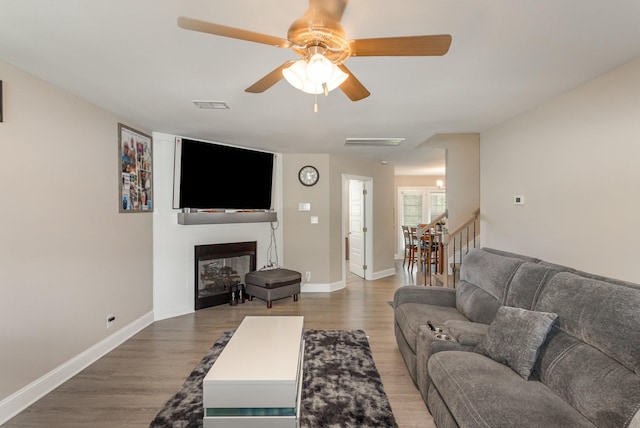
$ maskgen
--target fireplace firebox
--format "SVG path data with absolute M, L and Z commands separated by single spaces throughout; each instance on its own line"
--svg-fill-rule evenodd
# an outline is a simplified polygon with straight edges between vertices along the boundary
M 248 242 L 202 245 L 195 246 L 195 310 L 206 308 L 230 302 L 230 292 L 232 286 L 244 283 L 245 274 L 256 270 L 256 254 L 257 242 Z

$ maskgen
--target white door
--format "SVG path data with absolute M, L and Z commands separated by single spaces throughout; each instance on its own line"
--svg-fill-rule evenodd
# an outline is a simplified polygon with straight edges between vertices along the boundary
M 365 224 L 365 201 L 364 182 L 357 180 L 349 180 L 349 268 L 352 273 L 363 278 L 365 277 L 365 239 L 366 235 L 364 230 Z

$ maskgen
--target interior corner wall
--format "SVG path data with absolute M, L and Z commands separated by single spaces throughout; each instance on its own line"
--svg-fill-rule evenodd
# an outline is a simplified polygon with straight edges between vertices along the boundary
M 637 265 L 638 254 L 635 234 L 640 203 L 640 169 L 637 164 L 640 157 L 640 59 L 636 59 L 529 111 L 483 133 L 481 140 L 481 229 L 483 245 L 524 254 L 593 273 L 640 283 L 640 271 Z M 513 205 L 516 194 L 524 197 L 524 205 Z
M 175 140 L 176 136 L 160 133 L 153 133 L 154 141 L 154 196 L 155 200 L 153 219 L 153 291 L 154 316 L 156 320 L 182 315 L 194 311 L 195 289 L 194 246 L 199 245 L 252 241 L 257 241 L 256 267 L 260 268 L 268 263 L 268 253 L 271 240 L 271 223 L 249 223 L 186 225 L 178 224 L 178 209 L 173 209 L 173 181 Z M 282 155 L 276 153 L 276 167 L 274 206 L 278 216 L 279 222 L 274 233 L 278 258 L 282 261 Z M 275 249 L 272 255 L 275 259 L 276 253 Z
M 3 121 L 0 125 L 0 140 L 3 152 L 0 158 L 0 193 L 2 200 L 0 217 L 0 407 L 39 381 L 96 345 L 119 333 L 124 328 L 152 312 L 152 214 L 119 214 L 118 123 L 124 121 L 101 109 L 0 60 L 0 78 L 3 82 Z M 116 315 L 115 323 L 107 330 L 106 320 L 109 313 Z M 0 422 L 8 416 L 0 410 Z

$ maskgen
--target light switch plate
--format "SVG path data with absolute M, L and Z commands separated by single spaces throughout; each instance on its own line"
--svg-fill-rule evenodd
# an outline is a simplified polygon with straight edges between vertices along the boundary
M 307 212 L 311 210 L 311 206 L 310 203 L 299 203 L 299 212 Z
M 311 216 L 310 218 L 311 224 L 317 224 L 319 223 L 319 219 L 318 216 Z

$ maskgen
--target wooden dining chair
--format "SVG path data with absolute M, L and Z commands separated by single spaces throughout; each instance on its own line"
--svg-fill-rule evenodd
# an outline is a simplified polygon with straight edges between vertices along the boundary
M 403 235 L 404 241 L 404 249 L 403 268 L 408 260 L 410 268 L 412 264 L 414 256 L 414 249 L 413 242 L 410 230 L 408 226 L 402 226 Z
M 430 273 L 432 264 L 434 267 L 434 272 L 438 274 L 439 258 L 439 245 L 435 239 L 435 234 L 428 230 L 420 236 L 421 259 L 420 262 L 422 267 L 424 266 L 426 273 Z M 419 227 L 424 227 L 427 225 L 419 225 Z

